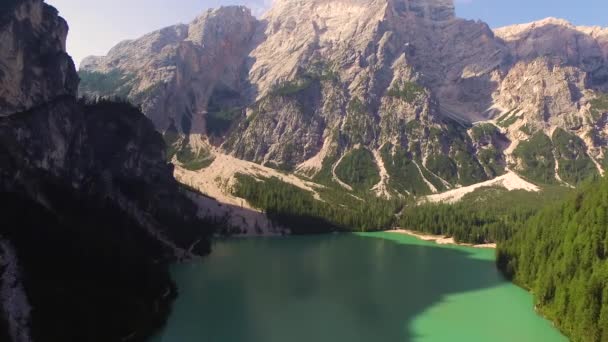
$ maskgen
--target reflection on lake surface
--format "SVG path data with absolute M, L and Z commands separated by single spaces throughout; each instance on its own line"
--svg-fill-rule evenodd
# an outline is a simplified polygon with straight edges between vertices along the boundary
M 302 342 L 467 341 L 567 341 L 548 322 L 535 314 L 531 296 L 502 278 L 494 265 L 494 251 L 453 246 L 439 246 L 407 236 L 390 233 L 369 233 L 263 239 L 239 239 L 216 242 L 212 255 L 195 263 L 176 265 L 172 271 L 180 293 L 166 328 L 154 342 Z

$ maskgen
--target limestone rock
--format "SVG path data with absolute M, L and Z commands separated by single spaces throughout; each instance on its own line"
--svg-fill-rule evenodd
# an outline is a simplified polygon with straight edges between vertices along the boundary
M 244 63 L 249 51 L 250 41 L 258 24 L 248 8 L 240 7 L 223 7 L 216 10 L 210 10 L 201 15 L 188 25 L 177 25 L 154 32 L 134 41 L 126 41 L 119 44 L 110 51 L 107 56 L 85 58 L 81 65 L 81 76 L 84 82 L 81 86 L 81 93 L 90 96 L 115 95 L 119 89 L 122 95 L 141 105 L 143 110 L 153 121 L 158 129 L 163 132 L 173 123 L 181 132 L 201 134 L 205 131 L 204 117 L 209 99 L 215 89 L 241 92 L 241 77 Z M 94 81 L 88 82 L 92 72 L 103 79 L 111 79 L 113 86 L 108 92 L 95 88 Z
M 110 74 L 117 71 L 133 84 L 127 94 L 132 101 L 141 104 L 162 133 L 169 125 L 177 128 L 185 137 L 175 146 L 215 144 L 236 157 L 291 171 L 315 168 L 306 175 L 313 176 L 323 167 L 335 168 L 342 156 L 352 149 L 363 147 L 381 156 L 380 149 L 390 150 L 393 158 L 403 159 L 401 172 L 416 183 L 437 183 L 432 186 L 438 189 L 467 184 L 501 174 L 516 146 L 540 129 L 550 135 L 557 127 L 566 130 L 586 141 L 589 154 L 602 159 L 603 126 L 597 121 L 608 109 L 603 107 L 602 93 L 608 91 L 608 30 L 596 27 L 577 27 L 565 21 L 551 18 L 533 23 L 491 30 L 486 23 L 456 18 L 453 0 L 277 0 L 263 18 L 257 20 L 247 15 L 239 15 L 241 7 L 225 8 L 208 12 L 191 24 L 169 28 L 167 33 L 157 32 L 134 41 L 121 43 L 105 57 L 85 60 L 82 71 Z M 201 58 L 182 59 L 145 48 L 147 41 L 189 41 L 195 46 L 228 46 L 219 50 L 194 49 L 190 54 Z M 482 144 L 471 137 L 471 123 L 487 121 L 496 127 L 492 144 Z M 148 92 L 143 89 L 160 81 L 165 86 Z M 101 94 L 97 90 L 80 88 L 86 94 Z M 176 43 L 161 43 L 168 52 Z M 215 35 L 208 35 L 212 21 L 216 31 Z M 423 188 L 412 184 L 405 191 Z M 163 74 L 154 80 L 148 78 L 155 74 Z M 189 71 L 180 73 L 186 64 Z

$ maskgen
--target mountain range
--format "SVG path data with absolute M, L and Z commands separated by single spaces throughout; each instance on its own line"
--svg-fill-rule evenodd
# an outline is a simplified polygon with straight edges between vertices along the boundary
M 223 183 L 234 183 L 233 174 L 241 172 L 268 177 L 279 172 L 290 183 L 311 182 L 310 187 L 337 187 L 352 193 L 370 193 L 386 198 L 432 195 L 485 182 L 503 176 L 525 187 L 552 184 L 574 187 L 588 177 L 603 174 L 608 164 L 606 153 L 608 98 L 608 29 L 597 27 L 578 27 L 557 18 L 492 30 L 486 23 L 456 18 L 453 0 L 278 0 L 261 19 L 256 19 L 246 7 L 225 7 L 205 12 L 189 24 L 175 25 L 117 45 L 105 56 L 85 58 L 81 64 L 79 95 L 90 97 L 122 97 L 140 106 L 170 146 L 170 157 L 178 166 L 176 175 L 207 194 L 223 192 L 215 185 L 196 181 L 196 174 L 217 176 L 217 168 L 227 163 L 237 170 L 220 173 Z
M 165 323 L 178 290 L 169 273 L 169 264 L 208 254 L 212 234 L 271 234 L 382 230 L 400 226 L 453 237 L 456 242 L 483 243 L 498 242 L 497 266 L 516 283 L 533 290 L 537 308 L 575 341 L 605 341 L 608 235 L 605 230 L 608 182 L 593 182 L 568 196 L 569 189 L 605 173 L 608 162 L 608 29 L 576 26 L 555 18 L 493 30 L 483 23 L 456 18 L 452 0 L 277 0 L 269 13 L 257 20 L 246 7 L 225 7 L 205 12 L 191 23 L 169 27 L 117 45 L 106 56 L 86 58 L 78 73 L 66 49 L 67 23 L 44 0 L 10 0 L 0 3 L 0 203 L 4 222 L 0 227 L 0 341 L 147 341 Z M 455 205 L 426 203 L 461 201 Z M 563 204 L 553 202 L 568 195 Z

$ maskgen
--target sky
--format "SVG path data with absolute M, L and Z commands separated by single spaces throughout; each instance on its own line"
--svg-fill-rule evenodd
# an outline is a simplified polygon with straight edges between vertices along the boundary
M 70 25 L 70 32 L 68 38 L 68 50 L 78 66 L 81 59 L 90 55 L 105 55 L 110 48 L 122 40 L 136 38 L 155 30 L 179 23 L 187 23 L 207 9 L 227 5 L 241 4 L 249 6 L 256 15 L 261 15 L 273 0 L 102 0 L 46 0 L 50 4 L 55 6 Z M 462 18 L 486 21 L 492 28 L 519 23 L 524 23 L 552 16 L 566 19 L 577 25 L 591 25 L 608 26 L 608 0 L 456 0 L 457 15 Z

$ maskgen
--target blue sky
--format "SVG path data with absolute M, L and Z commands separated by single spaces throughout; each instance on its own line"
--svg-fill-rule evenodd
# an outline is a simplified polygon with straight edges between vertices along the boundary
M 566 19 L 577 25 L 593 26 L 597 25 L 602 26 L 608 26 L 608 0 L 456 0 L 457 12 L 458 16 L 469 19 L 480 19 L 486 22 L 492 27 L 499 27 L 519 23 L 524 23 L 548 17 L 556 17 Z
M 86 55 L 103 55 L 114 45 L 122 40 L 136 38 L 153 30 L 178 23 L 187 23 L 206 9 L 226 5 L 240 4 L 249 5 L 258 16 L 273 0 L 102 0 L 46 0 L 51 4 L 58 8 L 62 16 L 67 19 L 70 25 L 70 33 L 68 39 L 68 51 L 77 63 Z M 492 28 L 511 24 L 528 22 L 550 16 L 564 18 L 578 25 L 593 25 L 608 26 L 608 0 L 456 0 L 457 13 L 459 17 L 470 19 L 479 19 L 489 23 Z

